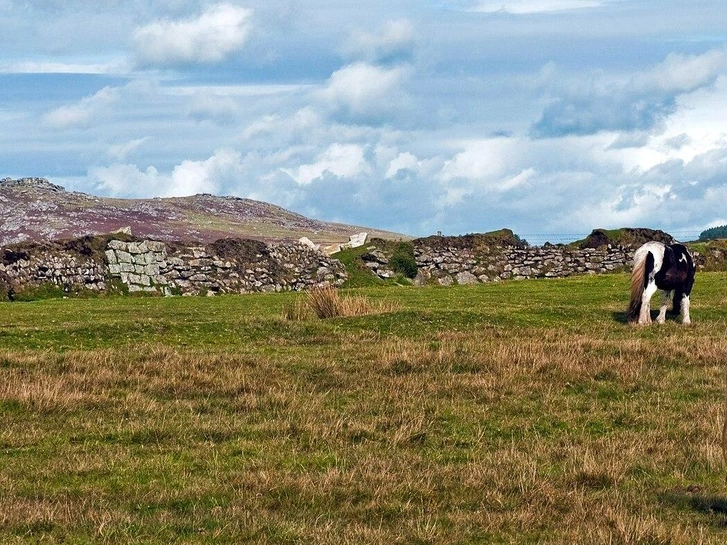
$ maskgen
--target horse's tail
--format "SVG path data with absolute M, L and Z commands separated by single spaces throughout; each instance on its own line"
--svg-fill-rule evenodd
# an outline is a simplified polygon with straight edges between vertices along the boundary
M 723 419 L 722 440 L 722 446 L 723 458 L 727 464 L 727 366 L 725 366 L 725 386 L 724 409 Z M 725 361 L 727 364 L 727 352 L 725 352 Z
M 632 322 L 638 320 L 642 301 L 642 298 L 646 283 L 647 267 L 647 258 L 650 257 L 653 261 L 653 257 L 649 251 L 644 254 L 636 253 L 634 265 L 631 277 L 630 303 L 627 314 L 627 321 Z

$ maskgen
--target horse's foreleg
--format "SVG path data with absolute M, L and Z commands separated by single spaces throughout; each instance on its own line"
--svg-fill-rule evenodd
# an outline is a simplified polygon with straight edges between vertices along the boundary
M 665 323 L 666 316 L 669 299 L 671 292 L 672 291 L 662 290 L 662 300 L 659 314 L 656 320 L 659 324 Z
M 691 324 L 690 315 L 689 313 L 690 301 L 689 295 L 684 295 L 681 302 L 681 309 L 682 323 L 686 325 Z
M 641 324 L 651 324 L 652 322 L 650 312 L 650 301 L 657 289 L 655 282 L 651 279 L 644 290 L 642 297 L 640 312 L 638 323 Z

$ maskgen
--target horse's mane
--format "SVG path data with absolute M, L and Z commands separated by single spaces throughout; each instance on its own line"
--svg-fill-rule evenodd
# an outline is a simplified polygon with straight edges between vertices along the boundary
M 627 314 L 627 321 L 634 321 L 638 319 L 640 310 L 641 302 L 644 290 L 644 278 L 647 258 L 644 256 L 635 261 L 631 277 L 631 290 L 630 302 Z

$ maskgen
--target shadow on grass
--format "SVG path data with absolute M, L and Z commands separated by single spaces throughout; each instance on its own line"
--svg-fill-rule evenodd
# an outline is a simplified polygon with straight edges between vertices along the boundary
M 624 324 L 624 325 L 628 323 L 627 318 L 627 312 L 623 311 L 615 311 L 613 312 L 612 313 L 612 320 L 615 322 L 619 323 Z
M 704 494 L 699 491 L 690 491 L 688 487 L 686 490 L 675 490 L 665 493 L 662 497 L 663 502 L 680 509 L 686 509 L 712 516 L 714 524 L 720 527 L 727 527 L 727 496 L 720 495 Z
M 615 322 L 620 323 L 625 325 L 630 323 L 627 318 L 627 311 L 612 311 L 612 320 Z M 671 321 L 680 322 L 680 314 L 675 312 L 671 309 L 667 311 L 666 318 L 667 322 Z M 656 319 L 658 315 L 658 311 L 651 311 L 651 316 L 653 324 L 656 325 Z

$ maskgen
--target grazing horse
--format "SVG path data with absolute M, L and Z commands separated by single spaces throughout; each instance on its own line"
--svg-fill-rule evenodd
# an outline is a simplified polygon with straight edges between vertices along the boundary
M 650 312 L 650 301 L 657 289 L 662 290 L 663 294 L 660 311 L 656 321 L 664 324 L 670 293 L 674 291 L 673 304 L 673 312 L 677 314 L 681 313 L 683 324 L 690 324 L 689 307 L 690 303 L 689 296 L 694 282 L 695 270 L 692 256 L 684 245 L 678 243 L 667 245 L 660 242 L 651 241 L 646 243 L 636 250 L 634 257 L 634 265 L 631 278 L 631 296 L 627 319 L 631 322 L 638 321 L 638 324 L 648 324 L 652 322 Z

